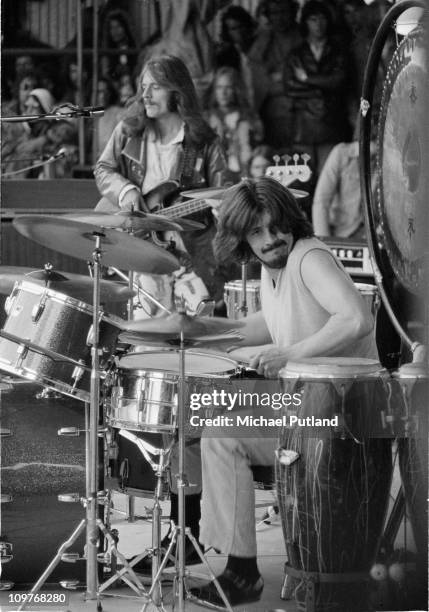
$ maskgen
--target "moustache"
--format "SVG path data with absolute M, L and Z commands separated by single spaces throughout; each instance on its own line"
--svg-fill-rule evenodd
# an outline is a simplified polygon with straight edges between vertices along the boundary
M 287 246 L 287 243 L 284 241 L 279 239 L 270 245 L 266 247 L 261 249 L 261 252 L 264 254 L 273 250 L 279 247 L 283 246 Z

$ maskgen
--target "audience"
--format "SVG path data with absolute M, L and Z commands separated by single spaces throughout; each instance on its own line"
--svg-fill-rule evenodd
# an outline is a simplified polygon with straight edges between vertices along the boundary
M 123 10 L 111 10 L 105 17 L 102 30 L 101 43 L 102 50 L 106 49 L 112 51 L 120 51 L 120 54 L 102 55 L 100 59 L 101 72 L 101 76 L 112 80 L 119 89 L 119 78 L 124 75 L 132 75 L 135 69 L 137 62 L 137 45 L 130 26 L 128 15 Z
M 299 4 L 294 0 L 262 0 L 259 6 L 259 11 L 265 15 L 269 27 L 259 29 L 249 52 L 249 57 L 263 66 L 265 71 L 269 78 L 265 101 L 261 113 L 265 129 L 265 138 L 267 143 L 277 148 L 286 148 L 291 142 L 291 100 L 286 96 L 283 74 L 286 62 L 292 50 L 302 42 L 302 38 L 296 18 Z
M 234 68 L 222 67 L 217 70 L 213 82 L 211 103 L 206 117 L 209 124 L 217 133 L 227 156 L 228 169 L 230 173 L 230 179 L 236 182 L 245 174 L 252 150 L 252 145 L 255 139 L 261 139 L 261 133 L 262 127 L 260 122 L 251 112 L 246 102 L 243 88 L 239 73 Z
M 155 16 L 159 26 L 146 41 L 144 48 L 134 35 L 126 3 L 108 2 L 99 12 L 100 24 L 98 41 L 100 52 L 97 98 L 94 102 L 91 81 L 92 65 L 90 56 L 84 56 L 81 96 L 78 89 L 78 67 L 75 55 L 64 55 L 63 71 L 55 69 L 55 62 L 24 52 L 8 60 L 9 70 L 2 77 L 2 116 L 22 114 L 35 103 L 34 98 L 25 106 L 32 90 L 48 91 L 53 101 L 84 105 L 96 104 L 105 107 L 105 115 L 92 123 L 85 121 L 85 150 L 90 151 L 89 144 L 93 135 L 93 155 L 100 155 L 127 102 L 135 95 L 134 77 L 141 62 L 156 54 L 167 51 L 184 59 L 191 73 L 209 122 L 221 137 L 227 155 L 231 181 L 237 181 L 244 175 L 256 176 L 272 163 L 272 150 L 282 154 L 309 153 L 315 183 L 333 147 L 340 143 L 330 157 L 328 167 L 333 167 L 341 149 L 350 161 L 357 144 L 347 142 L 353 131 L 369 49 L 376 30 L 391 2 L 387 0 L 376 0 L 369 6 L 362 0 L 260 0 L 252 12 L 227 0 L 184 0 L 178 5 L 172 0 L 164 0 Z M 38 152 L 38 139 L 52 133 L 50 126 L 3 123 L 2 132 L 3 166 L 9 168 L 18 148 L 20 152 L 29 147 L 32 156 Z M 70 124 L 57 125 L 59 135 L 45 143 L 45 149 L 55 149 L 59 140 L 75 151 L 76 135 Z M 93 8 L 83 10 L 84 48 L 93 48 Z M 382 84 L 394 40 L 381 59 L 378 82 Z M 219 11 L 218 29 L 207 26 Z M 75 35 L 64 48 L 76 48 L 77 39 Z M 15 41 L 8 30 L 6 44 Z M 382 90 L 379 86 L 374 97 L 379 100 Z M 22 153 L 14 165 L 21 167 Z M 342 231 L 331 226 L 328 231 Z
M 310 0 L 304 5 L 301 16 L 301 26 L 304 42 L 294 49 L 290 54 L 286 64 L 284 78 L 285 91 L 291 102 L 293 133 L 292 146 L 294 151 L 309 154 L 316 178 L 320 172 L 331 149 L 336 143 L 346 140 L 349 135 L 346 106 L 345 102 L 347 57 L 335 38 L 332 23 L 331 12 L 321 0 Z

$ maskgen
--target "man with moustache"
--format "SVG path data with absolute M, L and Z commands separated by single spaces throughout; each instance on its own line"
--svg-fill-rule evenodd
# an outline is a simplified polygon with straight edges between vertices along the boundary
M 249 316 L 240 332 L 244 337 L 244 346 L 271 345 L 262 349 L 254 348 L 249 365 L 267 378 L 275 378 L 289 360 L 320 356 L 377 358 L 377 352 L 372 332 L 373 324 L 369 310 L 350 277 L 326 245 L 314 237 L 312 227 L 303 214 L 290 190 L 271 178 L 264 177 L 257 179 L 245 179 L 231 189 L 219 212 L 218 228 L 214 243 L 216 256 L 221 260 L 232 257 L 238 261 L 257 259 L 262 263 L 261 282 L 261 298 L 262 310 Z M 267 438 L 262 429 L 252 428 L 251 438 L 235 437 L 230 428 L 211 428 L 209 436 L 203 437 L 201 446 L 202 456 L 203 490 L 200 541 L 207 547 L 212 547 L 228 555 L 227 566 L 218 579 L 231 605 L 237 605 L 259 600 L 263 589 L 263 581 L 257 566 L 253 475 L 251 465 L 273 465 L 277 438 Z M 192 594 L 208 603 L 223 605 L 212 581 L 203 586 L 192 590 Z

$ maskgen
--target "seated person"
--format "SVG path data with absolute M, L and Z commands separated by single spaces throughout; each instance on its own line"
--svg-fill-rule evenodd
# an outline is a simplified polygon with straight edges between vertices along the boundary
M 244 346 L 274 344 L 262 351 L 255 348 L 250 365 L 267 378 L 276 378 L 288 360 L 320 356 L 342 356 L 376 358 L 377 352 L 372 332 L 373 322 L 368 309 L 350 277 L 328 247 L 314 237 L 312 227 L 304 216 L 291 192 L 271 178 L 264 177 L 256 180 L 247 179 L 231 188 L 220 209 L 217 233 L 214 244 L 218 258 L 232 258 L 238 261 L 255 258 L 262 262 L 261 283 L 261 297 L 262 311 L 249 316 L 240 331 L 244 338 Z M 212 547 L 228 555 L 227 565 L 218 579 L 231 606 L 259 600 L 263 589 L 263 581 L 257 566 L 254 487 L 251 465 L 273 465 L 277 438 L 266 437 L 262 428 L 252 427 L 252 438 L 241 437 L 239 430 L 234 436 L 233 427 L 210 427 L 210 435 L 203 434 L 201 445 L 203 488 L 200 530 L 200 540 L 206 547 Z M 210 582 L 192 590 L 192 594 L 209 604 L 224 605 L 214 584 Z

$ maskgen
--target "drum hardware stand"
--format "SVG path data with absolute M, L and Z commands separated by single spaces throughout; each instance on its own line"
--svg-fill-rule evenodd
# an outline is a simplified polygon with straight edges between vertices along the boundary
M 162 514 L 161 509 L 160 502 L 162 495 L 165 473 L 169 463 L 169 459 L 171 451 L 175 442 L 173 437 L 166 449 L 160 449 L 141 439 L 131 432 L 124 429 L 120 429 L 119 434 L 134 443 L 152 468 L 157 478 L 157 482 L 154 497 L 154 504 L 152 512 L 152 548 L 146 550 L 142 553 L 138 555 L 130 562 L 128 562 L 128 568 L 122 568 L 114 573 L 106 582 L 100 585 L 99 592 L 101 592 L 112 584 L 119 578 L 125 581 L 124 574 L 131 568 L 150 553 L 152 553 L 152 568 L 153 584 L 148 595 L 150 601 L 158 605 L 162 605 L 162 599 L 161 584 L 158 578 L 155 582 L 155 577 L 160 576 L 162 572 L 159 572 L 161 551 L 161 518 Z M 158 463 L 155 463 L 151 456 L 158 456 Z M 118 554 L 116 546 L 111 551 L 114 555 Z
M 243 261 L 241 264 L 242 278 L 242 296 L 243 294 L 241 306 L 239 310 L 243 317 L 247 317 L 248 310 L 247 303 L 247 262 Z
M 138 293 L 142 294 L 148 299 L 153 302 L 156 306 L 162 310 L 167 314 L 172 314 L 172 312 L 160 302 L 151 294 L 142 288 L 140 286 L 137 282 L 133 281 L 132 286 L 131 284 L 130 289 L 136 289 Z M 110 267 L 111 271 L 112 270 L 125 281 L 129 282 L 129 277 L 120 270 L 114 267 Z M 133 304 L 132 298 L 129 299 L 128 306 L 128 312 L 129 314 L 130 303 Z
M 65 553 L 76 540 L 82 532 L 86 531 L 86 541 L 84 558 L 86 559 L 86 600 L 97 600 L 97 611 L 102 610 L 99 596 L 100 592 L 98 586 L 98 554 L 99 532 L 100 530 L 122 562 L 126 571 L 131 574 L 137 586 L 127 578 L 122 579 L 141 596 L 148 597 L 147 591 L 137 577 L 123 555 L 116 550 L 116 542 L 102 521 L 97 516 L 98 505 L 104 492 L 100 495 L 98 491 L 98 451 L 100 387 L 100 370 L 99 327 L 101 262 L 102 254 L 101 244 L 102 232 L 92 232 L 96 242 L 93 254 L 93 332 L 91 354 L 92 359 L 90 393 L 90 402 L 86 404 L 86 497 L 81 501 L 86 509 L 86 517 L 82 519 L 68 540 L 62 543 L 53 559 L 41 576 L 33 586 L 29 592 L 36 593 L 44 583 L 61 559 L 71 562 L 77 561 L 80 557 L 74 553 Z M 78 501 L 77 495 L 60 496 L 65 501 Z M 18 609 L 18 612 L 25 609 L 27 602 L 23 602 Z M 72 588 L 76 588 L 76 583 L 69 583 Z M 2 331 L 1 335 L 7 338 L 8 334 Z M 31 348 L 32 343 L 25 343 Z M 158 606 L 151 600 L 158 611 Z
M 214 582 L 228 612 L 233 612 L 231 607 L 220 585 L 190 529 L 185 527 L 185 487 L 190 486 L 185 470 L 185 413 L 186 397 L 185 364 L 186 343 L 183 328 L 180 332 L 180 338 L 178 347 L 179 359 L 178 394 L 178 439 L 179 461 L 179 471 L 176 476 L 178 495 L 178 525 L 173 527 L 172 536 L 169 546 L 157 573 L 153 578 L 152 586 L 149 592 L 149 597 L 154 592 L 173 549 L 174 544 L 176 544 L 176 564 L 173 589 L 174 595 L 178 597 L 178 606 L 179 612 L 185 612 L 185 594 L 190 601 L 200 601 L 196 598 L 190 596 L 185 584 L 186 576 L 185 549 L 186 537 L 188 537 L 202 562 L 208 570 L 211 578 Z M 183 299 L 178 311 L 181 315 L 186 315 Z M 146 602 L 140 612 L 146 612 L 148 602 Z

